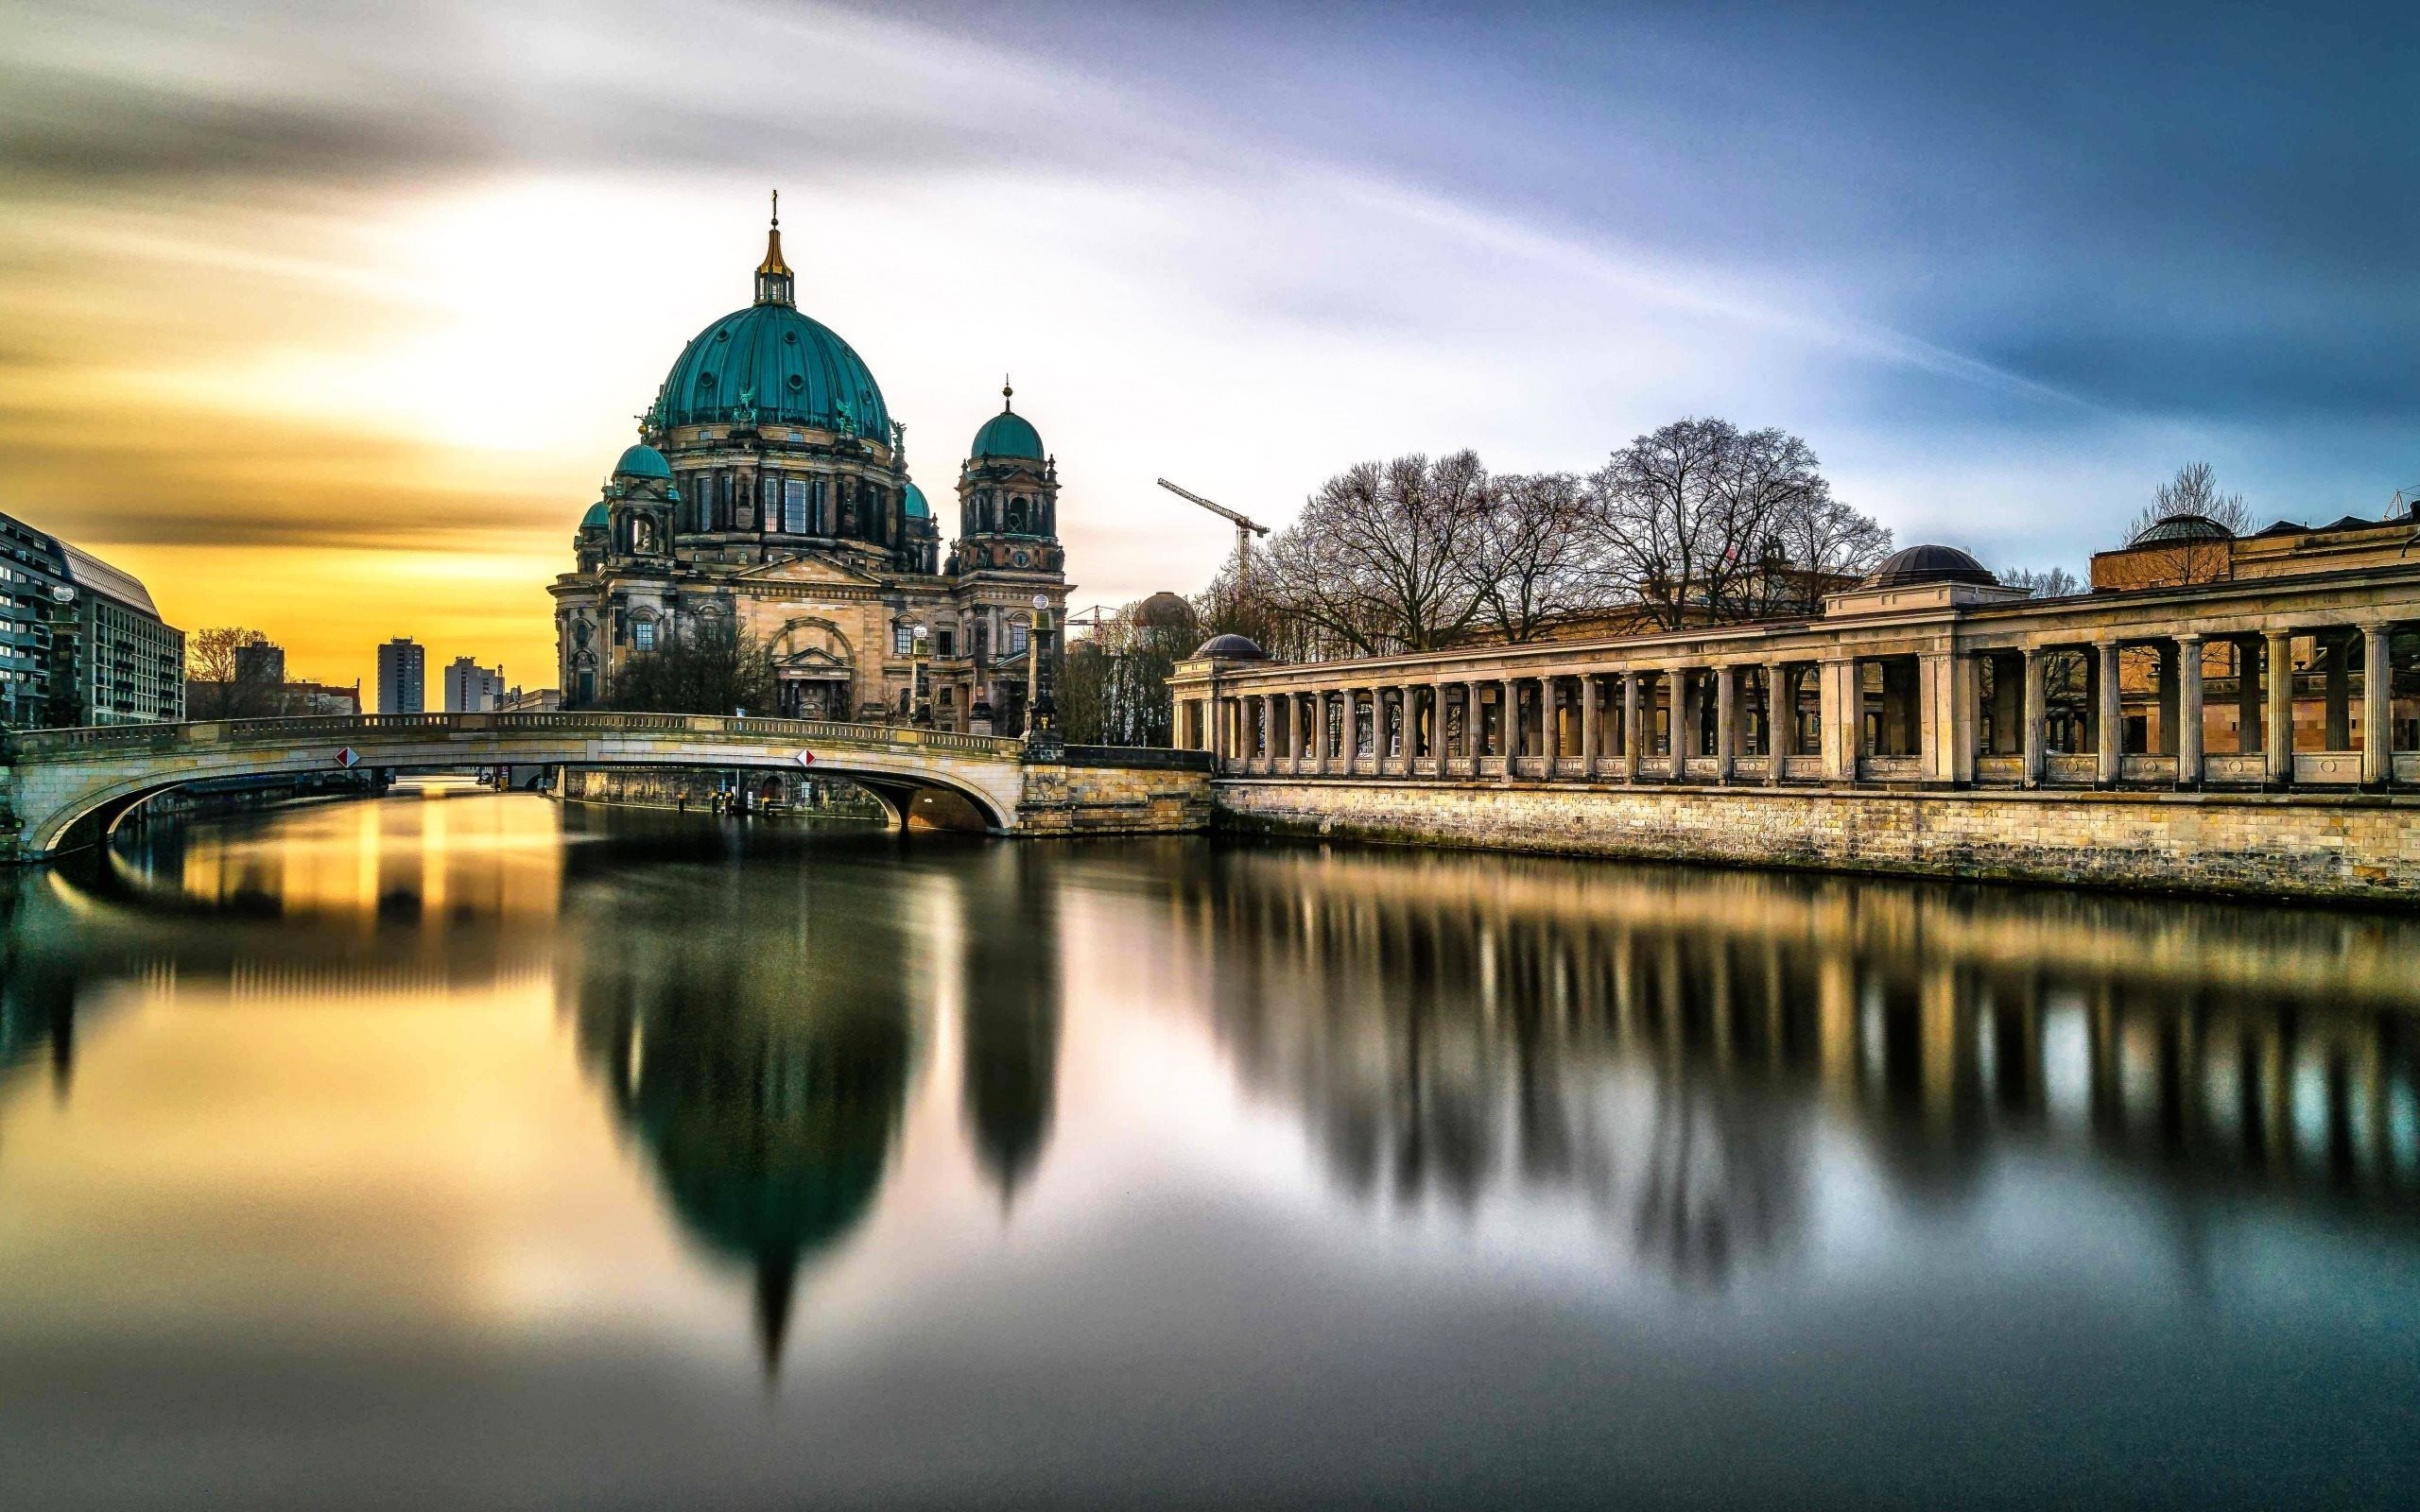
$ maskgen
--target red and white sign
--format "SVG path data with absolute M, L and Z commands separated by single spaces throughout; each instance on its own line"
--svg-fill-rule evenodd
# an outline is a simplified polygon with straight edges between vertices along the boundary
M 341 747 L 336 754 L 335 761 L 339 767 L 350 769 L 357 765 L 361 758 L 351 747 Z
M 813 753 L 807 750 L 802 750 L 796 753 L 796 760 L 801 766 L 810 766 L 816 759 Z

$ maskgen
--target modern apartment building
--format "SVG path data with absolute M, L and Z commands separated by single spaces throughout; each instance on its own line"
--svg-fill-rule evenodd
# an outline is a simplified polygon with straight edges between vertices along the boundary
M 406 637 L 397 637 L 376 648 L 377 712 L 381 713 L 418 713 L 425 712 L 424 694 L 424 648 Z
M 0 515 L 0 723 L 21 729 L 182 720 L 183 716 L 183 633 L 164 622 L 142 582 L 85 551 L 6 515 Z

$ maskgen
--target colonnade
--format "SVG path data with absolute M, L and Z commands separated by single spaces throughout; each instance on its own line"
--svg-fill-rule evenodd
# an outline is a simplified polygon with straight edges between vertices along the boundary
M 1319 777 L 1772 784 L 1789 782 L 2033 786 L 2369 785 L 2420 781 L 2420 673 L 2406 672 L 2411 695 L 2397 704 L 2392 663 L 2399 638 L 2411 662 L 2420 645 L 2395 620 L 2373 619 L 2356 624 L 2169 634 L 2031 635 L 2016 645 L 1822 646 L 1816 656 L 1685 657 L 1616 665 L 1559 664 L 1424 676 L 1399 662 L 1359 669 L 1346 663 L 1241 666 L 1211 682 L 1216 717 L 1194 724 L 1226 773 Z

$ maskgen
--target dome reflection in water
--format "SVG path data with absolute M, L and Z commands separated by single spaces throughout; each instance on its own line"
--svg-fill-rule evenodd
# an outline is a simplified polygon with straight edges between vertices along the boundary
M 1650 1502 L 2191 1500 L 2204 1504 L 2373 1504 L 2408 1481 L 2420 1351 L 2420 923 L 2401 918 L 2131 898 L 1413 852 L 1145 842 L 1041 847 L 837 832 L 479 796 L 304 809 L 134 835 L 107 868 L 9 878 L 0 997 L 0 1461 L 27 1467 L 33 1503 L 144 1499 L 155 1484 L 248 1501 L 302 1483 L 337 1501 L 1119 1504 L 1198 1502 L 1598 1504 L 1616 1484 Z

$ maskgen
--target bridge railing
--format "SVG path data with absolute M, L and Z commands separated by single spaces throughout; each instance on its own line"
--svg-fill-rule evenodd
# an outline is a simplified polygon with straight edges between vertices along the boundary
M 338 739 L 419 735 L 431 738 L 518 732 L 576 736 L 689 734 L 804 744 L 824 741 L 1013 758 L 1025 746 L 1018 737 L 966 734 L 920 727 L 793 719 L 583 710 L 572 713 L 453 713 L 282 716 L 178 724 L 154 723 L 16 731 L 10 744 L 17 761 L 117 749 L 171 749 L 182 746 L 288 742 L 314 737 Z

